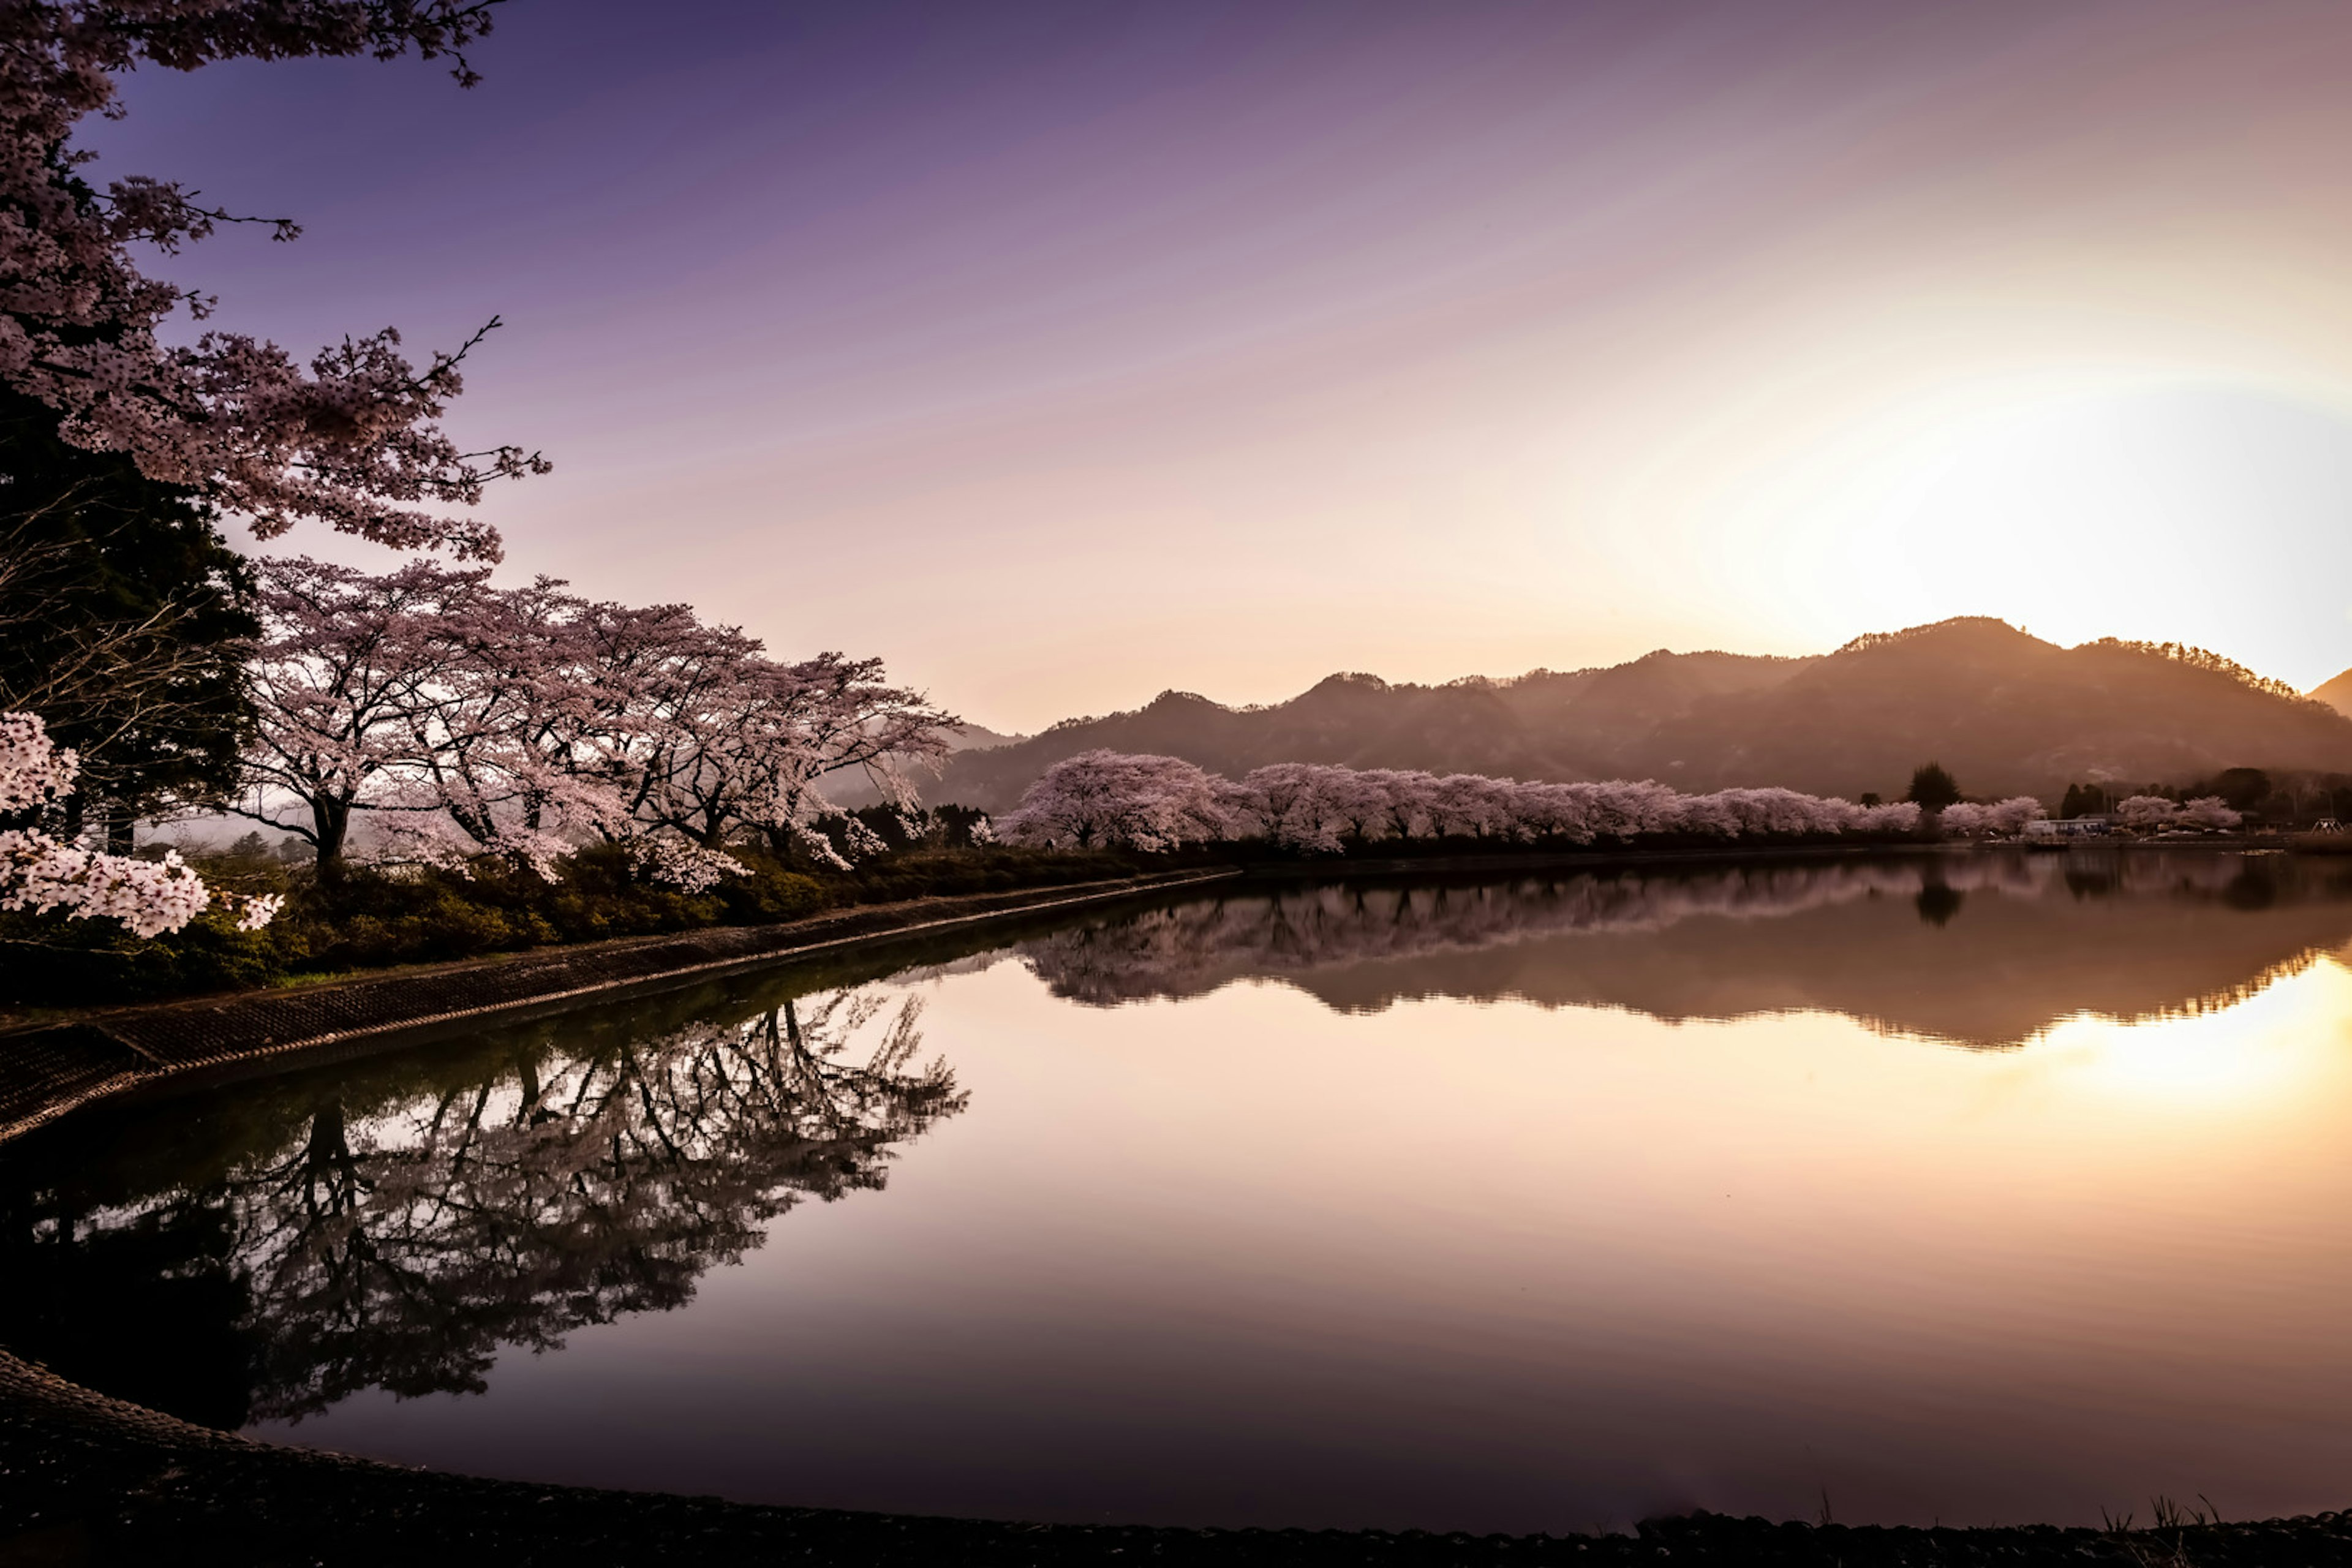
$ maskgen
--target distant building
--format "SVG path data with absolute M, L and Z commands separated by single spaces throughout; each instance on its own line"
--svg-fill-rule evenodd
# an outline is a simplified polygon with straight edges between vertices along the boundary
M 2112 821 L 2105 816 L 2084 816 L 2069 818 L 2041 818 L 2029 821 L 2023 826 L 2022 837 L 2027 843 L 2061 843 L 2074 839 L 2109 836 Z

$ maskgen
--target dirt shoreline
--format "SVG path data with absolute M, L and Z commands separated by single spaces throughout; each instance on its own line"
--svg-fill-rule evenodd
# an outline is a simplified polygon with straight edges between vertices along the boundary
M 101 1395 L 0 1351 L 0 1565 L 226 1561 L 256 1564 L 465 1563 L 1582 1563 L 1682 1562 L 1809 1564 L 2041 1563 L 2352 1564 L 2352 1515 L 2128 1531 L 2033 1526 L 1948 1529 L 1819 1526 L 1703 1515 L 1646 1522 L 1635 1535 L 1560 1537 L 1026 1524 L 740 1504 L 719 1500 L 496 1481 L 258 1443 Z M 1452 875 L 1699 861 L 1807 859 L 1860 853 L 1835 847 L 1743 856 L 1672 852 L 1631 856 L 1500 857 L 1192 870 L 1149 878 L 856 909 L 785 925 L 633 939 L 389 973 L 299 990 L 241 994 L 93 1013 L 0 1034 L 0 1142 L 93 1100 L 386 1049 L 487 1022 L 578 1006 L 590 997 L 687 983 L 731 970 L 864 951 L 899 942 L 1214 883 L 1345 876 Z

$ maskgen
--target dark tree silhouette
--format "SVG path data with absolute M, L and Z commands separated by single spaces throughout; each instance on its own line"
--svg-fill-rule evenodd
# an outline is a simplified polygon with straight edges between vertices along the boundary
M 1929 812 L 1936 812 L 1958 802 L 1961 797 L 1956 780 L 1939 763 L 1931 761 L 1915 771 L 1905 798 Z
M 1958 912 L 1963 904 L 1965 894 L 1941 881 L 1931 881 L 1922 886 L 1915 900 L 1916 907 L 1923 922 L 1938 927 L 1948 924 Z
M 2105 791 L 2095 784 L 2070 784 L 2066 788 L 2058 815 L 2063 820 L 2101 814 L 2107 809 L 2109 804 Z
M 213 512 L 194 489 L 148 479 L 126 456 L 72 447 L 56 436 L 54 416 L 28 397 L 0 392 L 0 710 L 37 712 L 53 741 L 79 753 L 79 788 L 64 804 L 66 831 L 79 832 L 86 813 L 103 816 L 115 850 L 127 851 L 132 821 L 169 805 L 215 802 L 235 789 L 239 747 L 253 721 L 245 689 L 242 640 L 256 634 L 251 569 L 222 539 Z

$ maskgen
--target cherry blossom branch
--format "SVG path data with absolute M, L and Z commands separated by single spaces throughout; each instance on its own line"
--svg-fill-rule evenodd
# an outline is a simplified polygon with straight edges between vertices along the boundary
M 79 174 L 90 155 L 68 146 L 74 126 L 88 115 L 119 116 L 115 78 L 143 61 L 185 71 L 219 59 L 336 56 L 449 58 L 461 86 L 479 79 L 462 50 L 491 29 L 494 0 L 18 0 L 0 8 L 0 380 L 55 409 L 64 438 L 86 447 L 127 453 L 150 478 L 191 486 L 269 539 L 307 520 L 402 549 L 445 548 L 465 560 L 496 561 L 501 549 L 495 530 L 436 510 L 478 505 L 490 481 L 548 472 L 545 457 L 515 445 L 463 450 L 437 425 L 463 384 L 457 366 L 498 321 L 415 369 L 389 330 L 325 349 L 303 366 L 277 346 L 239 333 L 207 332 L 192 346 L 165 347 L 157 331 L 181 308 L 199 321 L 212 313 L 210 298 L 145 276 L 126 247 L 144 243 L 169 256 L 225 223 L 260 222 L 284 241 L 300 232 L 290 218 L 242 218 L 174 183 L 132 174 L 97 191 Z

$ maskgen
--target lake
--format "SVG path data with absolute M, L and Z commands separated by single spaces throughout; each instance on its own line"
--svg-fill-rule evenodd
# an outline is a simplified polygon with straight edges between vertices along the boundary
M 2093 1522 L 2164 1494 L 2242 1518 L 2352 1504 L 2352 863 L 2232 853 L 2074 851 L 1413 881 L 1240 884 L 826 970 L 783 967 L 349 1063 L 78 1116 L 0 1154 L 0 1342 L 95 1387 L 275 1440 L 483 1474 L 835 1507 L 1042 1520 L 1576 1531 L 1693 1508 L 1856 1522 Z

